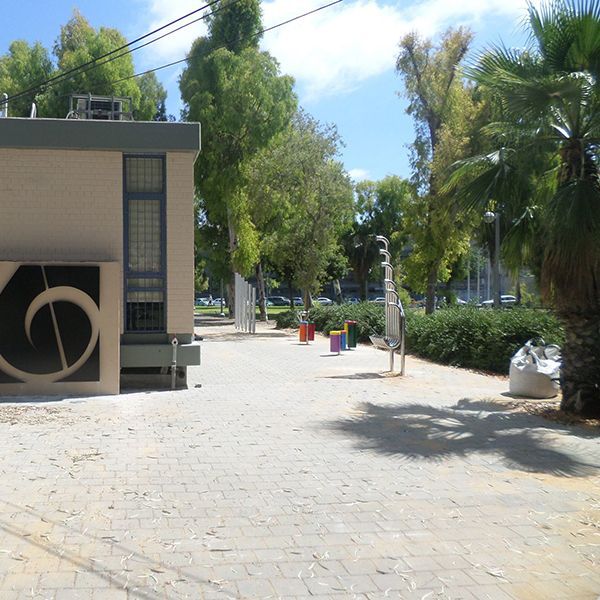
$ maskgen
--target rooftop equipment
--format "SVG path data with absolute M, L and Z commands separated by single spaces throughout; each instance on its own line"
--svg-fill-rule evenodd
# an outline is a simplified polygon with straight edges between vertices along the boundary
M 67 119 L 83 119 L 104 120 L 133 121 L 132 100 L 130 97 L 121 98 L 121 97 L 96 96 L 91 94 L 85 95 L 72 95 L 70 98 L 70 109 L 67 115 Z

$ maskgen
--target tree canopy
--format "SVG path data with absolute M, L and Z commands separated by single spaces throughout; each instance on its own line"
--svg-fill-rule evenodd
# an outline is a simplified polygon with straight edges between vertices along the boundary
M 166 118 L 164 105 L 166 92 L 153 73 L 134 79 L 134 68 L 132 54 L 125 54 L 118 58 L 108 57 L 37 90 L 10 103 L 9 110 L 12 116 L 28 116 L 33 100 L 39 105 L 38 115 L 45 117 L 65 118 L 69 109 L 69 95 L 74 94 L 87 94 L 132 97 L 136 120 L 150 120 Z M 74 11 L 73 17 L 63 26 L 52 50 L 53 61 L 49 52 L 39 42 L 31 46 L 22 40 L 11 43 L 7 54 L 0 56 L 0 91 L 6 92 L 11 96 L 77 67 L 126 44 L 126 40 L 117 29 L 102 27 L 97 30 L 93 28 L 80 12 Z
M 470 143 L 476 111 L 472 90 L 465 83 L 459 73 L 460 65 L 468 50 L 472 39 L 471 32 L 462 28 L 446 30 L 437 46 L 413 33 L 401 39 L 396 67 L 405 84 L 404 94 L 408 100 L 407 113 L 412 116 L 415 124 L 416 136 L 411 148 L 412 180 L 419 194 L 410 211 L 408 221 L 411 232 L 413 249 L 407 262 L 408 280 L 413 290 L 427 293 L 427 312 L 434 311 L 437 282 L 449 279 L 452 265 L 468 248 L 468 234 L 452 204 L 452 198 L 440 191 L 446 167 L 464 155 Z
M 220 3 L 214 15 L 209 21 L 209 34 L 195 41 L 189 54 L 187 65 L 180 79 L 181 94 L 185 104 L 184 115 L 185 120 L 201 121 L 203 129 L 203 151 L 196 162 L 195 179 L 204 225 L 223 240 L 227 240 L 227 244 L 214 246 L 212 250 L 224 254 L 217 262 L 229 264 L 232 269 L 246 275 L 254 268 L 259 258 L 258 236 L 250 215 L 243 170 L 244 164 L 269 143 L 271 139 L 287 127 L 296 108 L 292 77 L 280 75 L 278 63 L 269 54 L 258 49 L 258 38 L 255 33 L 261 30 L 259 0 L 244 0 L 231 6 Z
M 341 235 L 350 225 L 353 212 L 351 183 L 342 165 L 337 159 L 341 141 L 335 127 L 321 124 L 305 112 L 298 112 L 289 128 L 279 135 L 247 165 L 248 195 L 250 202 L 250 211 L 261 240 L 261 255 L 286 281 L 310 294 L 318 292 L 324 281 L 344 270 L 345 261 L 340 242 Z
M 406 217 L 407 211 L 414 200 L 415 190 L 413 185 L 397 176 L 389 176 L 379 181 L 362 181 L 355 186 L 355 212 L 352 228 L 344 237 L 344 247 L 354 274 L 355 279 L 359 286 L 361 300 L 367 300 L 367 284 L 373 268 L 380 261 L 379 246 L 375 239 L 375 235 L 384 235 L 390 240 L 390 250 L 397 274 L 401 272 L 400 255 L 408 240 Z

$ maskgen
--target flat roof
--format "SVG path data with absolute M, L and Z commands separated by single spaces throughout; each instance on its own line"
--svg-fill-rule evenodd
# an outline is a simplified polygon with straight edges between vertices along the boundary
M 72 119 L 14 118 L 16 117 L 0 118 L 0 148 L 31 148 L 98 150 L 108 150 L 130 152 L 191 151 L 197 153 L 200 149 L 200 123 L 146 122 Z

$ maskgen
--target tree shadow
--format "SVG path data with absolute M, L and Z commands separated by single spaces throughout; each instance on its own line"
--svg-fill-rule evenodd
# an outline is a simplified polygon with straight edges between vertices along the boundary
M 360 404 L 354 417 L 329 423 L 329 428 L 356 438 L 359 448 L 394 456 L 402 456 L 409 459 L 444 460 L 455 456 L 462 457 L 477 453 L 497 455 L 513 468 L 529 472 L 548 473 L 561 476 L 588 476 L 600 471 L 600 459 L 595 457 L 592 462 L 586 462 L 574 453 L 570 453 L 566 447 L 558 448 L 547 437 L 547 431 L 564 432 L 575 438 L 596 438 L 596 434 L 549 422 L 526 413 L 508 410 L 500 404 L 490 401 L 478 401 L 466 398 L 451 407 L 437 407 L 423 404 L 381 405 L 368 402 Z
M 383 374 L 375 372 L 366 372 L 362 373 L 356 373 L 340 375 L 328 376 L 323 378 L 330 379 L 336 379 L 359 380 L 384 379 L 386 378 Z

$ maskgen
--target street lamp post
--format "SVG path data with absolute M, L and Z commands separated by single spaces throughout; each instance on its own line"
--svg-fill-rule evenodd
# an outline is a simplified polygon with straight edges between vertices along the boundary
M 500 213 L 498 212 L 487 211 L 483 217 L 485 222 L 490 224 L 494 221 L 495 227 L 495 246 L 493 266 L 493 304 L 494 308 L 500 308 L 501 304 L 500 275 Z

